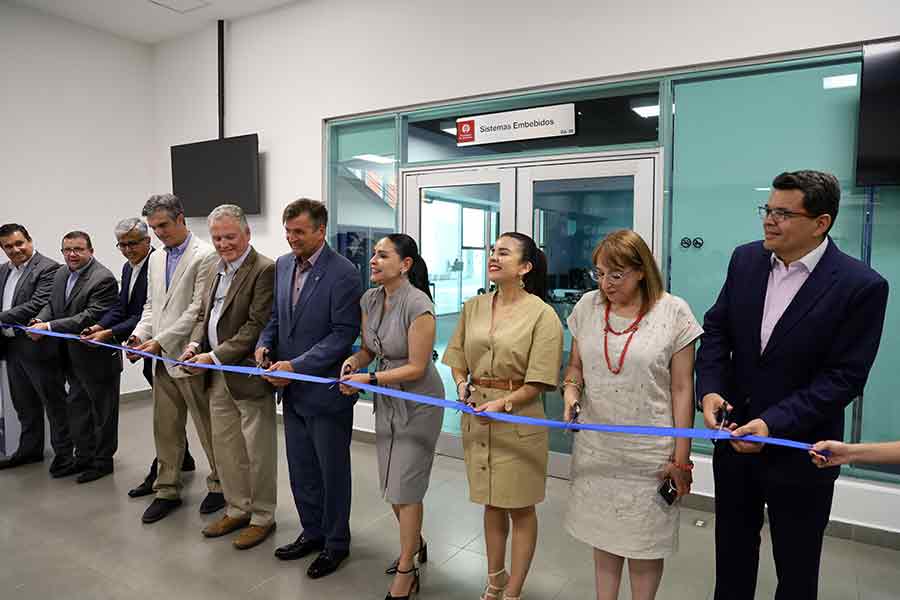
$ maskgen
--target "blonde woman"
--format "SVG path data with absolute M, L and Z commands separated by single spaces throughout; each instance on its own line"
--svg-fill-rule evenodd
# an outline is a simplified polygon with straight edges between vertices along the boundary
M 565 419 L 571 418 L 578 405 L 581 423 L 690 427 L 693 419 L 693 379 L 694 343 L 703 331 L 684 300 L 664 292 L 660 272 L 645 241 L 632 230 L 618 230 L 605 237 L 593 251 L 594 275 L 599 289 L 583 295 L 567 321 L 573 338 L 570 359 L 564 378 Z M 576 434 L 572 457 L 571 494 L 563 524 L 572 536 L 594 547 L 597 600 L 617 599 L 624 562 L 628 561 L 633 600 L 654 599 L 662 576 L 664 559 L 676 551 L 679 518 L 676 498 L 689 493 L 691 484 L 690 439 L 609 434 L 584 430 Z M 668 503 L 658 491 L 670 491 Z

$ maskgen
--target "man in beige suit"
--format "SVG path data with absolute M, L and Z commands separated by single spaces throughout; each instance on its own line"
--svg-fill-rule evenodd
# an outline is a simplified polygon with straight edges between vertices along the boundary
M 167 194 L 151 196 L 141 212 L 164 247 L 165 252 L 154 252 L 148 259 L 148 293 L 142 316 L 127 345 L 154 354 L 177 359 L 185 351 L 202 305 L 202 291 L 211 266 L 218 257 L 211 245 L 193 235 L 186 226 L 183 207 L 177 196 Z M 203 378 L 171 364 L 156 360 L 153 389 L 154 409 L 154 433 L 158 462 L 158 473 L 155 485 L 156 497 L 141 518 L 145 524 L 160 520 L 181 504 L 180 493 L 180 468 L 185 450 L 186 413 L 190 412 L 211 469 L 207 481 L 209 493 L 200 505 L 200 512 L 206 514 L 220 510 L 225 504 L 214 459 L 208 399 L 203 395 Z M 132 354 L 128 358 L 136 360 L 140 357 Z
M 233 544 L 237 549 L 247 549 L 265 540 L 275 529 L 277 467 L 276 420 L 274 390 L 264 379 L 240 374 L 197 368 L 191 372 L 204 373 L 205 391 L 209 398 L 214 452 L 227 505 L 225 515 L 202 531 L 205 537 L 219 537 L 241 529 Z M 191 347 L 183 359 L 200 364 L 255 366 L 254 351 L 260 333 L 270 317 L 274 288 L 274 261 L 256 252 L 250 244 L 250 230 L 241 207 L 226 204 L 215 208 L 208 218 L 211 237 L 220 260 L 209 266 L 204 279 L 203 308 L 191 335 Z

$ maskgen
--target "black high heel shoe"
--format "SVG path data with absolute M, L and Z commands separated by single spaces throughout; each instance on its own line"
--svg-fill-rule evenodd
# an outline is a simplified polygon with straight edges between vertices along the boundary
M 397 574 L 413 574 L 413 581 L 406 595 L 402 596 L 391 596 L 390 590 L 384 600 L 409 600 L 413 593 L 418 594 L 420 589 L 420 583 L 419 570 L 416 566 L 410 569 L 405 571 L 397 569 Z
M 414 558 L 419 564 L 423 564 L 427 562 L 428 558 L 427 549 L 427 544 L 424 539 L 420 535 L 420 545 L 418 551 L 415 553 Z M 400 560 L 398 556 L 385 571 L 385 574 L 392 575 L 398 573 L 399 560 Z

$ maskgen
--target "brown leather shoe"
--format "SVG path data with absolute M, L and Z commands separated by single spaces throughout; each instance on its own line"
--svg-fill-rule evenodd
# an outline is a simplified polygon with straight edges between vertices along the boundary
M 245 528 L 233 542 L 234 547 L 241 550 L 251 548 L 263 542 L 276 528 L 276 523 L 272 522 L 270 525 L 264 526 L 251 525 Z
M 247 527 L 250 522 L 250 515 L 236 518 L 225 515 L 219 520 L 207 526 L 202 532 L 205 537 L 210 538 L 218 537 L 226 535 L 234 531 Z

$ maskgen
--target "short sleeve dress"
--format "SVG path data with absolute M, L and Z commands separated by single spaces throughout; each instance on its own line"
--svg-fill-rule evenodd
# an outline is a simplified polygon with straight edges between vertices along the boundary
M 557 386 L 558 382 L 563 342 L 562 326 L 554 310 L 537 296 L 528 294 L 510 317 L 496 324 L 491 334 L 494 292 L 474 297 L 466 302 L 456 329 L 443 357 L 443 362 L 449 366 L 467 372 L 474 378 L 489 378 Z M 479 419 L 464 413 L 461 424 L 471 502 L 503 508 L 521 508 L 537 504 L 544 499 L 549 446 L 548 431 L 543 427 L 494 421 L 483 425 Z M 509 391 L 490 388 L 476 388 L 473 398 L 477 405 L 506 396 Z M 544 418 L 542 401 L 539 395 L 532 403 L 515 408 L 515 414 Z
M 674 451 L 674 438 L 603 433 L 583 430 L 576 433 L 571 463 L 570 498 L 564 517 L 564 526 L 572 536 L 592 546 L 622 557 L 641 559 L 656 559 L 668 557 L 677 550 L 679 514 L 678 503 L 669 507 L 657 492 L 660 482 L 658 475 Z M 580 418 L 583 423 L 673 427 L 670 365 L 673 355 L 695 341 L 703 331 L 684 300 L 666 293 L 643 318 L 631 342 L 621 371 L 617 376 L 610 371 L 605 360 L 603 336 L 605 304 L 598 291 L 583 295 L 566 322 L 578 345 L 582 362 L 585 387 Z M 608 340 L 610 362 L 616 367 L 628 336 L 609 335 Z M 624 331 L 633 321 L 610 313 L 610 326 L 617 331 Z
M 374 404 L 376 419 L 376 446 L 381 494 L 391 504 L 421 503 L 427 490 L 434 458 L 435 445 L 440 434 L 443 418 L 443 408 L 400 399 L 375 393 Z M 423 314 L 434 314 L 433 304 L 426 294 L 407 282 L 392 295 L 390 310 L 384 311 L 386 295 L 383 286 L 366 290 L 361 299 L 361 309 L 366 321 L 363 337 L 366 346 L 376 354 L 376 372 L 400 367 L 408 363 L 408 332 L 412 323 Z M 440 398 L 444 397 L 443 383 L 433 362 L 429 360 L 425 375 L 418 380 L 385 386 L 409 392 Z

